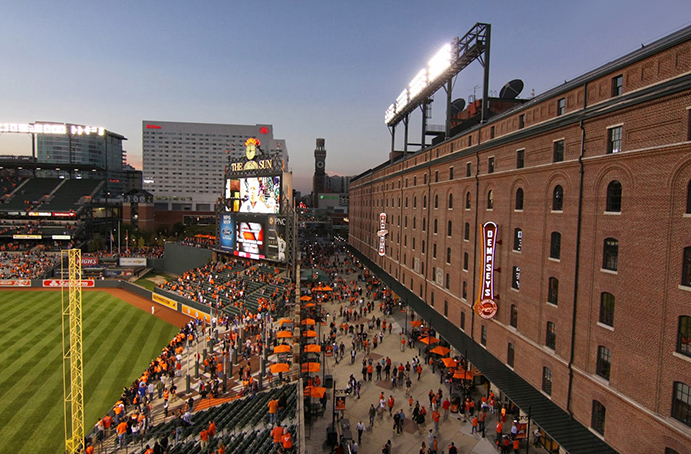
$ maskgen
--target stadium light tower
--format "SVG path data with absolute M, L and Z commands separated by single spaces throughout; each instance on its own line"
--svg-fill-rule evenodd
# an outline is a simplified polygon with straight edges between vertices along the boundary
M 63 375 L 64 414 L 65 440 L 65 452 L 69 454 L 80 452 L 83 448 L 84 436 L 83 380 L 82 325 L 81 250 L 77 249 L 61 250 L 62 266 L 63 268 L 65 256 L 68 260 L 68 302 L 65 301 L 64 282 L 62 280 L 62 323 Z

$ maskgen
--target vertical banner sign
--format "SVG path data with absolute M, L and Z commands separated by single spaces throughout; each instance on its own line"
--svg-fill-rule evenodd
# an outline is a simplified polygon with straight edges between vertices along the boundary
M 483 319 L 491 319 L 497 314 L 497 305 L 494 299 L 494 267 L 497 226 L 494 222 L 488 222 L 483 225 L 483 242 L 484 258 L 483 263 L 481 292 L 474 308 L 476 313 Z
M 385 238 L 388 233 L 388 230 L 386 230 L 386 223 L 387 217 L 386 213 L 380 213 L 379 218 L 379 224 L 380 230 L 376 232 L 379 239 L 379 248 L 378 252 L 380 256 L 385 256 L 386 252 L 385 249 Z

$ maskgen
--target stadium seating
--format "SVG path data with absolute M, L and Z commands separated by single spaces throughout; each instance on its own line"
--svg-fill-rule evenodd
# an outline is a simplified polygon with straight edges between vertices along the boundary
M 0 210 L 6 211 L 15 210 L 26 210 L 38 204 L 42 198 L 49 196 L 64 180 L 57 178 L 38 178 L 34 179 L 27 179 L 11 194 L 11 198 L 0 206 Z
M 52 211 L 67 211 L 72 210 L 76 211 L 79 208 L 78 203 L 82 197 L 87 196 L 93 197 L 95 194 L 104 184 L 102 180 L 92 179 L 69 179 L 64 182 L 54 193 L 49 201 L 40 207 L 41 210 Z

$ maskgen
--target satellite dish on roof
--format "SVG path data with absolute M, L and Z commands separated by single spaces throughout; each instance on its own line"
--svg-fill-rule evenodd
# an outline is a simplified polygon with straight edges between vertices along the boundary
M 519 79 L 514 79 L 504 85 L 500 91 L 499 98 L 508 100 L 515 99 L 520 94 L 524 87 L 523 81 Z
M 451 103 L 451 115 L 455 115 L 459 113 L 464 110 L 465 104 L 465 99 L 461 98 L 458 98 Z

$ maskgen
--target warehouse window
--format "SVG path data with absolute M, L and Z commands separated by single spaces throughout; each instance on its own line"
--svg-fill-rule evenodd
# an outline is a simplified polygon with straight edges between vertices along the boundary
M 563 115 L 565 112 L 565 98 L 560 98 L 557 102 L 557 116 Z
M 523 149 L 519 149 L 521 150 L 517 150 L 517 161 L 516 165 L 517 169 L 520 169 L 524 167 L 525 154 L 525 150 Z
M 691 247 L 686 247 L 683 251 L 683 259 L 682 278 L 681 285 L 689 287 L 691 286 Z
M 453 209 L 453 193 L 449 194 L 448 203 L 448 209 Z
M 450 237 L 452 236 L 452 222 L 450 219 L 447 224 L 447 236 Z
M 465 318 L 466 320 L 465 314 L 462 310 L 460 316 L 460 326 L 461 330 L 465 331 Z
M 623 75 L 619 75 L 612 78 L 612 97 L 618 96 L 622 94 L 623 92 Z
M 563 189 L 559 184 L 554 189 L 553 194 L 553 198 L 552 211 L 563 211 L 563 198 L 564 194 Z
M 448 301 L 445 300 L 444 303 L 444 316 L 447 317 L 448 317 Z
M 451 248 L 447 248 L 447 252 L 446 261 L 449 265 L 451 261 Z
M 472 166 L 470 162 L 469 162 L 467 163 L 466 164 L 466 177 L 470 177 L 472 173 Z
M 551 395 L 552 391 L 552 373 L 551 369 L 547 367 L 543 367 L 542 390 L 544 392 L 548 395 Z
M 600 312 L 599 321 L 603 324 L 608 326 L 613 327 L 613 321 L 615 305 L 615 297 L 611 293 L 605 292 L 601 292 Z M 691 357 L 691 351 L 690 354 Z
M 556 341 L 556 328 L 554 322 L 549 321 L 546 325 L 546 332 L 545 345 L 555 351 Z
M 507 365 L 513 368 L 514 366 L 514 358 L 515 354 L 514 350 L 514 346 L 512 343 L 508 343 L 507 354 Z
M 610 379 L 611 361 L 611 351 L 607 348 L 603 346 L 599 346 L 598 351 L 596 367 L 596 374 L 608 380 Z
M 489 190 L 487 196 L 487 208 L 488 210 L 492 210 L 494 207 L 494 195 L 493 190 Z
M 552 304 L 558 305 L 559 281 L 556 277 L 550 277 L 548 281 L 548 297 L 547 301 Z
M 550 254 L 550 258 L 556 259 L 560 259 L 561 239 L 561 234 L 558 232 L 551 232 Z
M 687 186 L 686 203 L 686 212 L 687 214 L 691 214 L 691 182 L 690 180 Z M 690 129 L 691 131 L 691 127 L 690 125 Z
M 620 182 L 616 180 L 610 182 L 607 188 L 606 212 L 621 212 L 622 186 Z
M 433 233 L 436 234 L 437 234 L 438 230 L 438 220 L 436 219 L 434 219 L 434 226 Z
M 427 202 L 426 195 L 423 195 L 423 209 L 426 208 Z
M 520 267 L 517 266 L 513 266 L 512 271 L 512 280 L 511 285 L 513 289 L 520 290 Z
M 518 312 L 518 310 L 517 305 L 511 305 L 510 324 L 512 327 L 517 328 Z
M 562 162 L 564 159 L 564 140 L 558 140 L 560 141 L 555 141 L 553 144 L 553 162 Z
M 514 230 L 514 233 L 513 250 L 516 251 L 520 252 L 522 248 L 522 231 L 519 227 Z
M 470 192 L 467 192 L 466 195 L 465 209 L 470 209 L 471 207 L 471 196 Z
M 469 255 L 466 251 L 464 254 L 463 261 L 463 270 L 467 271 L 468 270 L 469 262 Z
M 691 316 L 680 316 L 679 319 L 678 337 L 677 346 L 677 352 L 687 356 L 691 357 Z
M 481 328 L 481 338 L 480 340 L 482 345 L 485 346 L 486 346 L 487 342 L 487 329 L 485 325 L 482 325 Z
M 682 422 L 688 426 L 691 426 L 691 387 L 690 387 L 684 383 L 678 382 L 674 382 L 674 391 L 672 409 L 672 416 L 676 419 Z
M 518 118 L 518 129 L 523 129 L 525 126 L 525 114 L 520 114 Z
M 435 182 L 438 182 L 439 180 L 439 172 L 437 171 L 435 171 Z
M 598 401 L 593 399 L 592 405 L 591 426 L 595 431 L 604 436 L 605 430 L 605 426 L 606 410 L 605 406 Z
M 488 173 L 493 173 L 495 169 L 495 159 L 494 157 L 490 157 L 489 159 L 488 157 Z
M 464 281 L 462 287 L 462 297 L 463 299 L 467 299 L 467 281 Z
M 449 169 L 449 180 L 453 180 L 454 176 L 454 169 L 455 168 L 451 167 Z
M 522 188 L 518 188 L 516 191 L 515 208 L 516 211 L 521 211 L 523 210 L 524 200 L 524 193 Z
M 607 238 L 604 240 L 603 251 L 603 269 L 617 271 L 618 267 L 618 240 L 613 238 Z
M 621 151 L 622 139 L 622 126 L 617 127 L 609 128 L 608 133 L 608 146 L 607 153 L 616 153 Z

